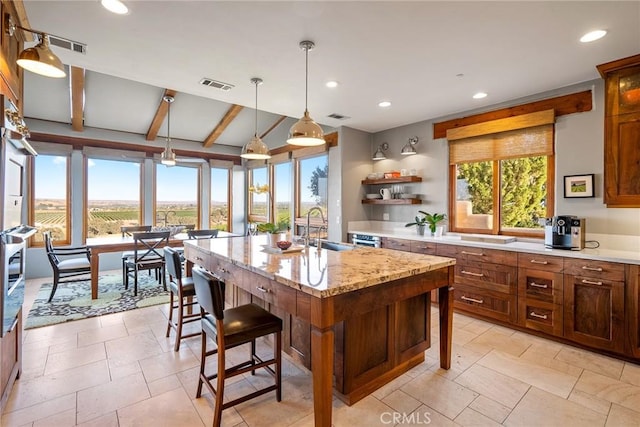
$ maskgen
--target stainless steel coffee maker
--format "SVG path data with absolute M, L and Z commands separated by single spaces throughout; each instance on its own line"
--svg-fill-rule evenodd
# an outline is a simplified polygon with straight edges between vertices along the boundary
M 545 219 L 545 247 L 550 248 L 572 250 L 583 250 L 585 243 L 585 219 L 574 216 L 564 215 L 566 216 L 556 216 Z

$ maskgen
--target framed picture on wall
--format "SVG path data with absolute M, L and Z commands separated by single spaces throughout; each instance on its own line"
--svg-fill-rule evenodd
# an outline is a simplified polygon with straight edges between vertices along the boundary
M 564 176 L 564 198 L 585 198 L 594 197 L 594 174 L 588 174 L 584 175 L 578 175 Z

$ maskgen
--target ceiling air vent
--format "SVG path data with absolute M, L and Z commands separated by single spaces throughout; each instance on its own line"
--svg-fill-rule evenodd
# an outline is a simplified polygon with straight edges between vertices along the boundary
M 233 88 L 235 87 L 235 86 L 231 84 L 218 81 L 208 78 L 202 78 L 199 83 L 203 85 L 219 89 L 224 91 L 228 91 Z
M 52 35 L 48 35 L 50 44 L 55 46 L 83 54 L 86 54 L 87 45 L 82 43 L 63 38 L 58 36 Z M 40 34 L 36 34 L 36 39 L 38 43 L 41 42 L 40 38 Z
M 330 118 L 331 118 L 339 120 L 345 120 L 350 118 L 351 117 L 335 113 L 333 113 L 327 116 Z

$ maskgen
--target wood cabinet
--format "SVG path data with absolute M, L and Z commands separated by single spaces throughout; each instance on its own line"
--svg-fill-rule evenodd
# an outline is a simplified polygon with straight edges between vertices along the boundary
M 9 31 L 10 23 L 20 25 L 14 2 L 4 0 L 0 2 L 0 11 L 2 18 L 0 25 L 0 90 L 3 95 L 7 96 L 20 111 L 22 111 L 21 98 L 22 100 L 22 82 L 23 72 L 22 68 L 18 66 L 16 61 L 23 46 L 23 34 L 21 30 L 16 30 L 12 36 Z
M 383 238 L 381 244 L 382 248 L 389 249 L 399 250 L 409 252 L 411 251 L 411 245 L 412 241 L 407 239 L 389 238 Z
M 12 388 L 14 381 L 20 376 L 22 359 L 21 355 L 22 343 L 22 309 L 20 309 L 14 323 L 9 331 L 0 340 L 0 413 L 5 406 Z
M 604 169 L 604 202 L 610 207 L 640 207 L 640 136 L 640 54 L 596 66 L 605 81 L 605 104 Z
M 466 312 L 477 314 L 507 323 L 515 324 L 517 320 L 517 256 L 514 252 L 450 245 L 437 245 L 436 254 L 442 256 L 456 258 L 454 296 L 454 308 Z
M 541 331 L 556 336 L 563 336 L 563 258 L 525 253 L 518 253 L 518 325 L 528 328 Z
M 640 265 L 625 265 L 625 271 L 626 277 L 625 308 L 626 326 L 628 331 L 625 335 L 629 338 L 626 344 L 626 352 L 636 358 L 640 358 Z
M 624 265 L 607 262 L 565 258 L 564 292 L 564 335 L 567 339 L 596 348 L 622 353 L 624 349 L 624 333 L 625 329 L 624 312 L 625 298 Z
M 368 179 L 362 180 L 362 185 L 367 185 L 370 190 L 374 193 L 380 192 L 380 185 L 411 183 L 417 183 L 422 181 L 422 178 L 417 176 L 402 176 L 397 178 L 375 179 Z M 373 204 L 396 205 L 421 204 L 422 200 L 419 198 L 401 198 L 382 200 L 384 199 L 365 199 L 361 200 L 363 204 Z

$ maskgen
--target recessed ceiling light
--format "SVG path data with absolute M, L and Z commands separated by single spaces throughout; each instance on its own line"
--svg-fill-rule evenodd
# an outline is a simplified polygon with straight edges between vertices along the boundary
M 128 10 L 127 6 L 119 0 L 101 0 L 101 3 L 103 7 L 113 13 L 120 14 L 125 14 L 129 11 Z
M 391 104 L 391 102 L 389 101 L 382 101 L 378 103 L 378 106 L 381 107 L 385 108 L 390 106 Z
M 474 100 L 475 99 L 481 99 L 487 97 L 487 93 L 481 92 L 479 92 L 473 95 Z
M 580 38 L 580 42 L 586 43 L 594 41 L 599 39 L 603 37 L 607 34 L 607 30 L 596 30 L 587 33 Z
M 331 88 L 335 88 L 340 84 L 336 81 L 329 81 L 327 82 L 326 83 L 326 87 Z

